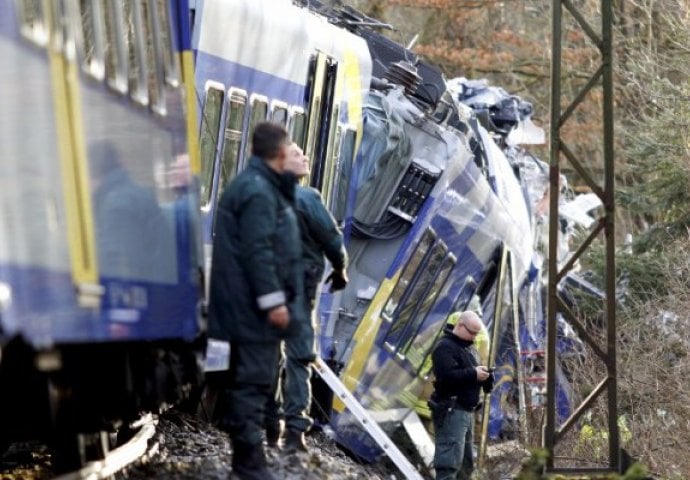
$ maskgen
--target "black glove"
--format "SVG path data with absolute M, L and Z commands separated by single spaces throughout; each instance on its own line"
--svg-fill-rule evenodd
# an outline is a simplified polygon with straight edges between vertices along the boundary
M 334 270 L 325 280 L 326 283 L 331 283 L 330 290 L 331 293 L 341 290 L 345 288 L 348 282 L 347 273 L 343 270 Z
M 483 393 L 488 394 L 492 391 L 494 384 L 495 379 L 494 374 L 492 371 L 489 376 L 482 384 Z

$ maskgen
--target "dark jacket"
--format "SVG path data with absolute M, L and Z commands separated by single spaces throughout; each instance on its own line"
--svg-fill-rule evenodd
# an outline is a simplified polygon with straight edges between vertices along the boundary
M 479 403 L 480 393 L 482 382 L 477 380 L 476 368 L 478 364 L 477 356 L 472 341 L 464 340 L 449 332 L 445 332 L 432 353 L 433 369 L 435 377 L 435 389 L 433 398 L 438 402 L 448 401 L 453 396 L 457 397 L 457 406 L 467 410 L 474 410 Z
M 209 318 L 209 333 L 211 337 L 233 341 L 262 342 L 295 335 L 300 323 L 309 317 L 303 310 L 303 280 L 302 255 L 298 224 L 291 202 L 294 191 L 294 181 L 276 173 L 260 158 L 252 157 L 247 168 L 234 179 L 221 195 L 216 214 L 210 293 Z M 267 311 L 286 304 L 290 311 L 290 324 L 285 332 L 268 324 Z
M 316 291 L 324 272 L 324 254 L 335 270 L 342 270 L 346 267 L 347 258 L 343 243 L 343 237 L 334 219 L 325 206 L 319 192 L 314 188 L 302 186 L 297 186 L 296 193 L 296 206 L 300 224 L 303 252 L 303 258 L 305 273 L 305 287 L 308 300 L 314 300 Z

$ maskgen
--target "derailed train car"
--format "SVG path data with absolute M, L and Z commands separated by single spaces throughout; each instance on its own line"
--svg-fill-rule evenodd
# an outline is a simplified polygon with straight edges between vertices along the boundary
M 23 439 L 43 439 L 54 448 L 53 467 L 62 470 L 103 455 L 112 445 L 111 435 L 140 416 L 142 411 L 156 411 L 162 406 L 182 400 L 200 376 L 198 340 L 205 330 L 199 314 L 201 253 L 195 147 L 193 111 L 184 102 L 193 92 L 187 1 L 125 2 L 99 2 L 15 0 L 0 3 L 0 166 L 0 444 Z
M 341 378 L 366 408 L 393 423 L 399 422 L 413 411 L 428 415 L 425 402 L 430 392 L 430 353 L 452 312 L 469 308 L 471 301 L 480 306 L 490 332 L 503 327 L 511 305 L 517 305 L 517 298 L 509 295 L 509 285 L 521 285 L 532 261 L 531 221 L 523 193 L 512 167 L 485 129 L 477 123 L 472 126 L 470 112 L 453 103 L 438 122 L 437 106 L 416 102 L 409 88 L 394 86 L 384 93 L 372 92 L 365 107 L 365 131 L 355 173 L 350 224 L 345 224 L 351 263 L 348 271 L 351 281 L 346 290 L 339 295 L 322 294 L 320 309 L 322 351 L 344 365 Z M 337 401 L 332 421 L 339 438 L 364 458 L 374 458 L 380 451 L 361 431 Z
M 429 417 L 427 402 L 432 386 L 430 352 L 453 312 L 470 308 L 480 311 L 489 330 L 490 344 L 485 362 L 497 367 L 497 383 L 484 415 L 482 440 L 514 437 L 527 431 L 525 412 L 528 406 L 538 406 L 543 396 L 544 305 L 542 300 L 544 249 L 540 243 L 544 232 L 548 178 L 543 163 L 519 146 L 544 142 L 543 131 L 531 123 L 532 106 L 493 87 L 462 80 L 447 82 L 436 68 L 371 29 L 377 22 L 349 9 L 338 11 L 320 9 L 333 22 L 367 39 L 374 66 L 372 85 L 364 110 L 364 133 L 353 174 L 344 227 L 351 262 L 348 272 L 351 281 L 346 290 L 334 295 L 323 291 L 317 308 L 321 327 L 321 355 L 341 371 L 341 380 L 378 421 L 387 424 L 391 433 L 402 424 L 414 425 L 414 416 Z M 337 399 L 330 420 L 339 441 L 362 458 L 374 459 L 383 452 Z M 557 397 L 560 414 L 565 418 L 571 405 L 567 379 L 559 372 Z M 571 348 L 564 339 L 561 348 Z
M 350 260 L 348 288 L 334 295 L 322 290 L 317 307 L 321 356 L 340 370 L 341 380 L 375 418 L 397 422 L 410 414 L 429 415 L 425 405 L 430 391 L 430 352 L 453 311 L 480 308 L 493 340 L 492 362 L 505 365 L 492 400 L 492 436 L 498 437 L 504 429 L 506 397 L 514 397 L 514 372 L 521 363 L 519 341 L 529 342 L 535 352 L 543 340 L 540 273 L 535 258 L 536 212 L 545 188 L 529 189 L 529 178 L 538 178 L 543 164 L 518 148 L 510 159 L 503 153 L 507 146 L 498 136 L 538 131 L 529 124 L 530 110 L 502 120 L 494 114 L 494 130 L 483 113 L 464 104 L 436 68 L 371 29 L 377 22 L 350 9 L 333 10 L 314 2 L 267 1 L 233 2 L 196 1 L 194 43 L 199 104 L 201 108 L 202 201 L 207 260 L 210 256 L 215 202 L 227 181 L 243 166 L 253 125 L 264 119 L 283 123 L 312 160 L 311 185 L 321 191 L 327 206 L 343 228 Z M 339 441 L 359 456 L 374 460 L 381 451 L 337 399 L 330 415 L 320 417 L 334 428 Z M 330 398 L 317 398 L 318 409 L 329 409 Z M 227 369 L 226 352 L 212 369 Z

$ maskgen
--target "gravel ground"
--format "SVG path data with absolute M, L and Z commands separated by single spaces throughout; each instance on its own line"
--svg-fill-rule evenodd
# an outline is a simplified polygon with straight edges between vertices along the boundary
M 46 446 L 38 443 L 30 442 L 22 442 L 11 445 L 7 452 L 0 457 L 0 480 L 44 480 L 53 476 L 50 461 L 50 455 Z
M 231 470 L 232 453 L 230 443 L 226 434 L 196 417 L 176 412 L 171 412 L 160 418 L 155 439 L 157 444 L 149 455 L 115 476 L 116 480 L 155 479 L 227 479 Z M 310 453 L 295 453 L 287 455 L 278 450 L 272 449 L 267 451 L 270 464 L 277 478 L 289 480 L 331 480 L 352 479 L 389 480 L 397 478 L 394 472 L 381 465 L 364 465 L 357 463 L 340 450 L 331 439 L 321 432 L 307 437 L 307 442 L 310 448 Z
M 162 479 L 170 480 L 197 479 L 228 479 L 231 471 L 232 452 L 229 440 L 226 434 L 197 417 L 175 411 L 170 411 L 160 417 L 148 452 L 144 457 L 112 477 L 117 480 Z M 370 465 L 360 464 L 348 456 L 324 433 L 320 432 L 306 437 L 311 452 L 286 454 L 279 450 L 267 449 L 270 464 L 277 478 L 288 480 L 341 480 L 350 479 L 387 480 L 402 479 L 402 475 L 390 463 Z M 0 460 L 0 480 L 46 480 L 54 476 L 50 463 L 50 456 L 45 446 L 35 443 L 14 444 Z M 487 469 L 478 471 L 476 476 L 478 480 L 498 480 L 512 478 L 527 453 L 515 442 L 508 442 L 489 447 Z

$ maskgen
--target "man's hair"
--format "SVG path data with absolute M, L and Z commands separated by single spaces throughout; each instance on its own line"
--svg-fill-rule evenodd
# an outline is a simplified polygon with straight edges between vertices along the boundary
M 252 154 L 265 159 L 269 159 L 276 158 L 279 154 L 281 146 L 288 145 L 290 141 L 288 133 L 282 125 L 270 122 L 260 122 L 254 129 L 252 140 Z

